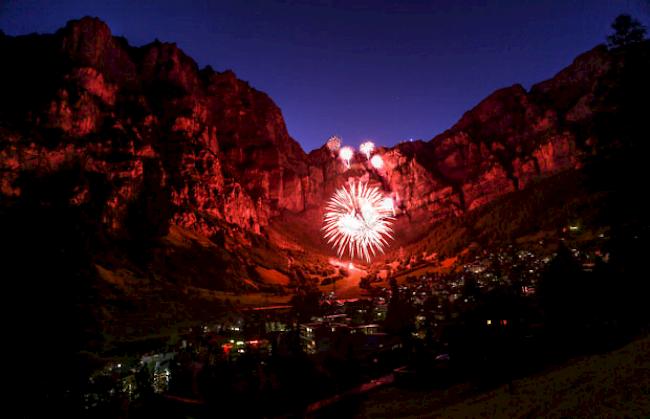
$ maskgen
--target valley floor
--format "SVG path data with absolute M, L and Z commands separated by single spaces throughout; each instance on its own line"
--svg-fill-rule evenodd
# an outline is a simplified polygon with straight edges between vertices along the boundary
M 566 365 L 539 374 L 514 381 L 511 393 L 507 384 L 482 394 L 472 394 L 467 385 L 458 385 L 442 391 L 418 391 L 395 388 L 385 388 L 371 394 L 360 405 L 357 413 L 358 417 L 500 417 L 514 418 L 533 417 L 650 417 L 650 337 L 645 337 L 610 353 L 587 356 L 569 361 Z
M 361 298 L 365 293 L 365 291 L 361 289 L 359 285 L 361 278 L 365 277 L 368 273 L 364 270 L 356 267 L 347 272 L 345 276 L 334 284 L 322 285 L 319 287 L 321 292 L 326 293 L 331 292 L 335 292 L 336 296 L 343 299 L 350 298 Z

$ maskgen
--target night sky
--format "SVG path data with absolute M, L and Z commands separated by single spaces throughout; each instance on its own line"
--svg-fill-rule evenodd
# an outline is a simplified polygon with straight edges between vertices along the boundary
M 463 113 L 497 88 L 519 83 L 527 86 L 550 77 L 572 61 L 575 56 L 604 41 L 612 21 L 619 13 L 629 13 L 650 27 L 650 4 L 649 0 L 609 1 L 586 0 L 532 1 L 521 0 L 495 1 L 271 1 L 141 1 L 117 0 L 104 2 L 92 1 L 0 0 L 0 29 L 11 35 L 39 32 L 50 33 L 63 26 L 66 21 L 86 15 L 97 16 L 107 22 L 115 35 L 124 35 L 132 45 L 142 45 L 156 39 L 176 43 L 202 66 L 210 64 L 217 70 L 232 69 L 240 77 L 271 96 L 282 109 L 290 133 L 308 151 L 321 145 L 332 133 L 341 136 L 346 144 L 357 146 L 363 139 L 370 138 L 385 146 L 413 138 L 429 139 L 453 125 Z

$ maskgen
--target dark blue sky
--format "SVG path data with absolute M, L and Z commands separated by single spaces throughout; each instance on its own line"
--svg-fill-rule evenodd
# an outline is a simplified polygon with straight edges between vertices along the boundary
M 548 78 L 570 63 L 576 55 L 604 41 L 612 21 L 619 13 L 630 13 L 648 26 L 650 19 L 649 0 L 528 1 L 524 0 L 480 1 L 441 0 L 437 1 L 273 1 L 241 0 L 227 1 L 71 0 L 0 0 L 0 28 L 11 35 L 39 32 L 53 32 L 70 19 L 87 15 L 98 16 L 109 24 L 114 34 L 126 36 L 132 45 L 141 45 L 157 39 L 176 43 L 202 66 L 209 64 L 218 70 L 233 69 L 239 77 L 269 94 L 283 110 L 289 131 L 308 151 L 321 145 L 332 134 L 339 134 L 347 144 L 358 145 L 362 139 L 370 138 L 385 146 L 410 138 L 428 139 L 448 128 L 466 111 L 495 89 L 517 83 L 527 86 Z

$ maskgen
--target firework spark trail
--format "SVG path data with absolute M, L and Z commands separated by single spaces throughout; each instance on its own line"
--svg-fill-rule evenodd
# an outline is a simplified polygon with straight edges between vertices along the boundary
M 387 199 L 378 188 L 369 186 L 365 182 L 357 181 L 338 189 L 327 204 L 323 229 L 325 238 L 337 251 L 338 256 L 341 257 L 347 252 L 352 260 L 355 256 L 365 259 L 368 263 L 378 252 L 383 252 L 384 247 L 388 244 L 387 239 L 392 239 L 393 207 L 387 204 Z
M 366 155 L 367 159 L 369 160 L 372 153 L 375 147 L 374 143 L 371 141 L 367 141 L 361 144 L 359 149 L 362 153 Z

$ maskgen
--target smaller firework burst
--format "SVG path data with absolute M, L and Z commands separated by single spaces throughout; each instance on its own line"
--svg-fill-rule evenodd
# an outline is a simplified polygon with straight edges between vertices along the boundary
M 359 149 L 361 153 L 365 154 L 367 159 L 370 159 L 370 157 L 375 147 L 374 143 L 371 141 L 367 141 L 361 144 Z
M 371 165 L 376 169 L 381 169 L 384 167 L 384 163 L 383 158 L 379 155 L 374 155 L 370 160 Z
M 327 141 L 327 147 L 330 151 L 334 153 L 338 152 L 341 147 L 342 142 L 340 137 L 334 135 L 330 137 Z
M 351 168 L 350 167 L 350 162 L 354 155 L 354 151 L 351 147 L 347 146 L 340 149 L 339 156 L 344 163 L 347 169 Z

